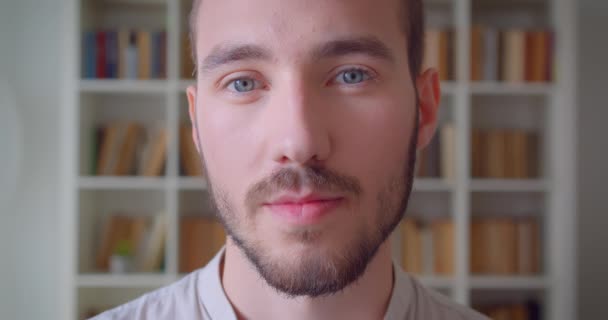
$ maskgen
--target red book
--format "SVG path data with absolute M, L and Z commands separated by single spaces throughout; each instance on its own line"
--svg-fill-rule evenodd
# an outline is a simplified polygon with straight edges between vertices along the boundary
M 96 47 L 97 51 L 96 55 L 97 59 L 96 64 L 96 78 L 102 79 L 107 77 L 106 72 L 106 35 L 104 31 L 98 31 L 96 37 Z

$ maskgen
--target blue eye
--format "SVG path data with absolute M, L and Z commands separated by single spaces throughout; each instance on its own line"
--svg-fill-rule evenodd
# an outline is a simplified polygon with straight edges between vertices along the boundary
M 336 80 L 338 83 L 351 84 L 356 84 L 371 79 L 370 73 L 362 69 L 350 69 L 344 71 L 337 75 Z
M 259 82 L 253 79 L 249 78 L 240 78 L 234 80 L 230 82 L 228 87 L 232 90 L 241 93 L 250 92 L 259 87 Z

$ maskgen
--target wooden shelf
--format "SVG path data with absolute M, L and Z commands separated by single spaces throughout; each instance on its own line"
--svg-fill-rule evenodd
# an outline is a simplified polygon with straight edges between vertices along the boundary
M 451 289 L 454 284 L 454 279 L 451 277 L 437 276 L 419 275 L 412 275 L 417 279 L 425 286 L 436 289 Z
M 470 190 L 474 192 L 545 192 L 549 190 L 549 183 L 543 179 L 472 179 Z
M 451 181 L 440 178 L 415 178 L 413 186 L 413 191 L 420 192 L 446 192 L 451 191 L 453 187 L 453 183 Z
M 200 177 L 180 177 L 178 180 L 178 189 L 183 190 L 206 190 L 207 188 L 207 182 L 204 178 Z
M 549 282 L 548 278 L 541 276 L 472 276 L 470 282 L 472 289 L 496 289 L 501 290 L 505 289 L 510 290 L 526 290 L 545 289 L 549 288 Z

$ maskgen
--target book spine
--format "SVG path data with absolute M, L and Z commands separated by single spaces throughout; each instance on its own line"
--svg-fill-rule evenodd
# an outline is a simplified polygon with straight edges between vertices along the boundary
M 107 78 L 111 78 L 113 79 L 117 78 L 118 60 L 118 40 L 116 31 L 108 31 L 106 34 L 107 40 L 106 55 L 107 59 L 106 64 L 106 72 Z
M 96 72 L 96 38 L 95 33 L 90 31 L 83 32 L 83 39 L 82 43 L 83 47 L 82 54 L 82 74 L 84 78 L 89 79 L 94 79 Z
M 523 82 L 525 79 L 525 33 L 520 30 L 509 30 L 504 32 L 503 61 L 502 72 L 504 81 L 508 82 L 517 83 Z
M 135 32 L 131 32 L 129 36 L 129 43 L 126 49 L 125 56 L 125 65 L 126 63 L 125 70 L 126 74 L 125 75 L 127 79 L 137 79 L 138 75 L 138 70 L 139 66 L 138 57 L 139 56 L 137 44 L 137 36 Z
M 123 28 L 118 31 L 118 45 L 117 49 L 118 61 L 117 60 L 118 68 L 117 66 L 118 72 L 117 77 L 123 79 L 127 78 L 127 49 L 129 45 L 129 31 Z
M 474 26 L 471 30 L 471 51 L 470 55 L 471 59 L 470 61 L 471 69 L 471 81 L 479 81 L 483 80 L 483 70 L 484 62 L 485 58 L 483 54 L 483 30 L 481 26 Z
M 96 35 L 96 78 L 102 79 L 106 77 L 106 33 L 103 31 L 98 31 Z
M 498 30 L 490 28 L 485 28 L 483 35 L 483 59 L 484 63 L 483 68 L 483 79 L 486 81 L 498 81 L 499 51 L 499 41 Z
M 160 55 L 159 60 L 160 68 L 159 77 L 165 79 L 163 78 L 167 78 L 167 33 L 166 31 L 162 31 L 160 35 Z
M 138 79 L 143 80 L 150 79 L 151 57 L 151 43 L 150 32 L 146 31 L 139 31 L 137 40 L 138 44 L 138 60 L 139 64 L 138 71 Z

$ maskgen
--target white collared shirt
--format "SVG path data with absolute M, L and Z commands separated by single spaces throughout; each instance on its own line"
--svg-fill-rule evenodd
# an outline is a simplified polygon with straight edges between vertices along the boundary
M 170 285 L 144 295 L 137 299 L 96 316 L 92 320 L 172 320 L 177 319 L 200 320 L 237 320 L 236 315 L 222 287 L 220 275 L 220 263 L 224 254 L 223 248 L 207 266 L 191 273 L 182 279 Z M 395 283 L 387 311 L 384 320 L 488 320 L 488 318 L 470 309 L 452 302 L 446 297 L 424 287 L 415 279 L 403 271 L 397 264 L 393 262 L 395 275 Z

